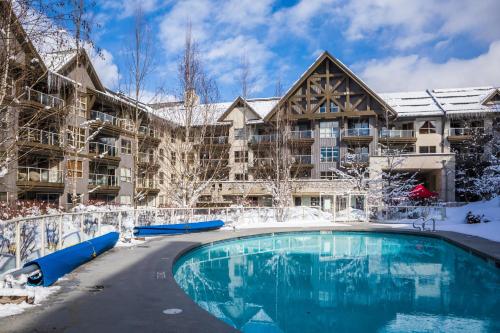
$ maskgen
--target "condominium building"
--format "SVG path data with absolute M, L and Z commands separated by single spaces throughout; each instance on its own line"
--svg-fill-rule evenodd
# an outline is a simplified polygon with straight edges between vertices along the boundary
M 204 129 L 202 146 L 211 147 L 198 157 L 206 175 L 216 168 L 220 171 L 200 191 L 196 204 L 202 206 L 226 206 L 243 202 L 255 205 L 270 205 L 273 193 L 269 184 L 273 166 L 272 151 L 283 133 L 287 133 L 288 151 L 292 158 L 293 188 L 291 195 L 295 204 L 313 206 L 324 204 L 322 197 L 354 191 L 352 183 L 338 177 L 339 172 L 358 167 L 367 167 L 369 178 L 389 167 L 412 173 L 443 201 L 455 201 L 455 154 L 471 136 L 497 130 L 500 116 L 500 89 L 492 87 L 461 88 L 378 94 L 328 52 L 324 52 L 281 97 L 246 99 L 238 96 L 233 102 L 210 104 L 210 121 Z M 185 124 L 172 116 L 184 102 L 147 105 L 105 88 L 85 51 L 80 56 L 64 54 L 64 60 L 56 65 L 43 58 L 30 43 L 23 43 L 9 77 L 10 91 L 3 104 L 0 157 L 4 160 L 0 172 L 0 200 L 24 199 L 46 201 L 69 207 L 78 202 L 100 201 L 127 205 L 170 206 L 172 191 L 179 190 L 175 186 L 175 161 L 190 156 L 178 156 L 172 147 L 190 140 L 176 135 Z M 387 156 L 397 155 L 400 162 L 390 167 Z M 31 64 L 30 71 L 39 75 L 25 75 L 27 61 Z M 285 117 L 285 130 L 277 128 Z

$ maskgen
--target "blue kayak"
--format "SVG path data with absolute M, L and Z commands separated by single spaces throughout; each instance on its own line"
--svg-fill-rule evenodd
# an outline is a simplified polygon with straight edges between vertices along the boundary
M 134 227 L 134 236 L 145 236 L 168 235 L 190 233 L 207 231 L 219 229 L 224 226 L 224 222 L 221 220 L 214 220 L 212 221 L 201 222 L 191 223 L 173 224 L 167 225 L 158 225 L 144 226 Z

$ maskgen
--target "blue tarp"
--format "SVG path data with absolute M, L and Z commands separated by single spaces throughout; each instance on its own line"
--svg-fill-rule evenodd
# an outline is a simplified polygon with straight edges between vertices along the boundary
M 174 224 L 166 225 L 162 225 L 142 226 L 134 228 L 134 236 L 146 236 L 163 235 L 178 234 L 198 232 L 213 230 L 221 228 L 225 223 L 221 220 L 215 220 L 211 221 L 191 223 Z
M 39 286 L 51 286 L 57 279 L 70 272 L 79 266 L 108 250 L 114 247 L 119 238 L 119 232 L 111 232 L 101 236 L 97 237 L 58 251 L 29 262 L 24 265 L 24 267 L 31 265 L 37 265 L 41 273 L 40 275 L 28 278 L 28 284 Z

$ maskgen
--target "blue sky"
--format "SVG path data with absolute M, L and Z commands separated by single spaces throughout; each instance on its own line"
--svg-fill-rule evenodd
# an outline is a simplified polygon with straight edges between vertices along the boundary
M 143 99 L 148 100 L 160 86 L 169 94 L 174 94 L 176 86 L 176 63 L 182 49 L 187 19 L 191 20 L 193 33 L 203 57 L 203 63 L 210 75 L 217 80 L 222 100 L 231 100 L 240 94 L 239 73 L 242 56 L 247 57 L 250 68 L 252 97 L 274 96 L 277 79 L 286 90 L 323 50 L 327 50 L 344 63 L 378 92 L 404 91 L 437 88 L 492 85 L 500 87 L 500 0 L 429 0 L 409 1 L 387 0 L 306 0 L 284 1 L 262 0 L 188 0 L 184 1 L 142 0 L 97 0 L 93 15 L 101 27 L 93 32 L 96 43 L 102 50 L 103 57 L 95 60 L 97 70 L 107 86 L 116 89 L 126 74 L 125 52 L 133 24 L 133 16 L 136 6 L 141 5 L 153 33 L 155 52 L 155 69 L 149 78 Z

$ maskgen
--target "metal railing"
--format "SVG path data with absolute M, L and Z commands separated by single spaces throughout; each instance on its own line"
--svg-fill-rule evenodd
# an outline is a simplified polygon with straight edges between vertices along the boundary
M 152 178 L 138 178 L 137 183 L 137 187 L 139 188 L 152 189 L 156 189 L 157 187 L 157 183 L 156 179 Z
M 43 168 L 31 167 L 19 166 L 17 170 L 17 181 L 28 182 L 33 182 L 42 183 L 40 182 L 49 183 L 63 183 L 63 175 L 62 171 L 58 170 L 48 169 Z
M 278 138 L 278 134 L 266 134 L 262 135 L 251 135 L 250 138 L 250 142 L 254 144 L 265 143 L 275 142 L 277 139 Z
M 138 157 L 139 155 L 139 162 L 144 163 L 154 163 L 155 161 L 155 155 L 152 153 L 139 152 Z
M 129 119 L 124 119 L 120 118 L 119 121 L 119 126 L 123 129 L 132 132 L 134 131 L 134 123 Z
M 298 131 L 292 131 L 290 132 L 290 136 L 291 138 L 296 140 L 305 139 L 309 139 L 313 138 L 313 131 L 311 130 L 300 130 Z
M 312 155 L 294 155 L 293 158 L 294 163 L 297 164 L 312 164 Z
M 350 129 L 345 129 L 342 131 L 342 135 L 346 137 L 364 137 L 373 136 L 373 129 L 371 128 L 348 128 Z
M 91 119 L 93 120 L 97 120 L 106 123 L 108 123 L 114 126 L 120 126 L 122 119 L 116 117 L 99 111 L 92 110 L 91 113 Z
M 228 137 L 226 136 L 220 136 L 216 137 L 205 137 L 202 139 L 203 143 L 203 144 L 210 145 L 224 144 L 228 144 Z
M 480 134 L 484 134 L 485 130 L 483 127 L 471 127 L 467 128 L 450 128 L 448 131 L 448 135 L 451 136 L 467 136 Z
M 24 99 L 38 103 L 51 108 L 55 108 L 64 107 L 64 100 L 55 96 L 35 90 L 31 88 L 26 86 L 25 89 Z
M 343 160 L 344 163 L 368 163 L 369 161 L 369 157 L 370 157 L 369 153 L 346 153 L 348 154 L 344 155 Z
M 438 221 L 444 220 L 446 217 L 446 207 L 438 206 L 370 206 L 369 208 L 370 220 L 378 222 L 392 222 L 403 223 L 409 220 L 410 221 L 422 219 L 426 220 L 432 218 L 436 219 Z
M 414 138 L 415 136 L 415 131 L 411 130 L 391 130 L 381 129 L 379 137 L 382 138 Z
M 155 138 L 157 137 L 157 133 L 156 130 L 153 129 L 146 126 L 140 126 L 138 129 L 139 134 L 146 136 L 152 137 Z
M 60 144 L 60 135 L 57 133 L 38 129 L 27 127 L 21 127 L 19 133 L 19 139 L 21 140 L 48 145 L 52 145 L 56 146 Z
M 111 187 L 115 187 L 119 186 L 118 179 L 118 177 L 114 175 L 100 174 L 93 173 L 89 173 L 88 183 L 89 185 L 98 186 Z
M 117 149 L 114 145 L 106 144 L 99 142 L 89 142 L 89 153 L 92 154 L 98 155 L 103 157 L 107 156 L 116 157 L 117 155 Z

